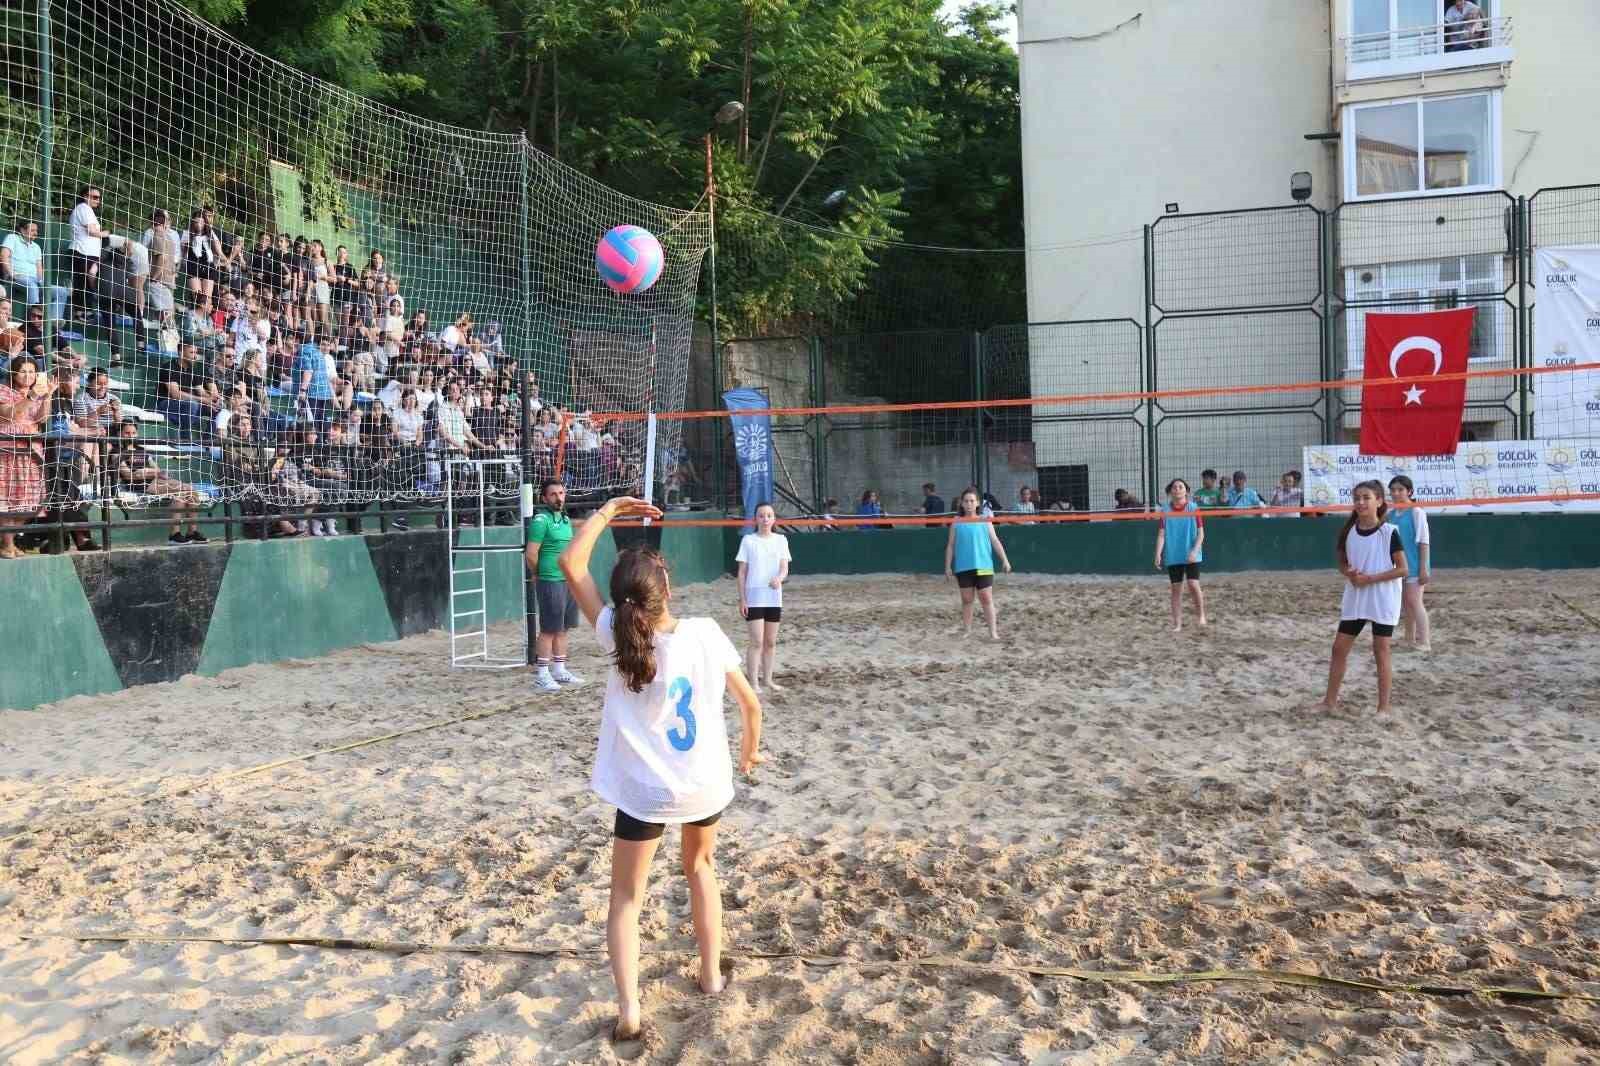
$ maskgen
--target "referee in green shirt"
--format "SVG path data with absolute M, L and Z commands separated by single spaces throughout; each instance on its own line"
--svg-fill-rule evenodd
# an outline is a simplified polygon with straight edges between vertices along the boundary
M 540 496 L 545 507 L 526 521 L 525 561 L 535 576 L 535 598 L 538 628 L 536 643 L 536 688 L 546 692 L 559 691 L 563 684 L 580 684 L 583 679 L 567 670 L 568 630 L 577 626 L 579 611 L 558 564 L 559 557 L 573 539 L 573 525 L 565 509 L 567 489 L 559 479 L 546 479 L 540 484 Z

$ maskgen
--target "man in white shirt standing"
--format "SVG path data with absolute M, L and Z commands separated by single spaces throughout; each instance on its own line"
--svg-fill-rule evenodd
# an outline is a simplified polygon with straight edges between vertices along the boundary
M 82 317 L 99 310 L 97 292 L 102 241 L 112 235 L 101 227 L 97 214 L 102 198 L 102 190 L 89 184 L 80 187 L 78 202 L 70 216 L 71 232 L 72 294 L 77 315 Z
M 11 252 L 12 271 L 15 280 L 26 288 L 28 305 L 39 305 L 44 302 L 46 290 L 43 261 L 43 251 L 37 240 L 38 224 L 31 220 L 23 219 L 18 222 L 16 231 L 6 236 L 3 243 Z M 58 321 L 63 317 L 70 292 L 69 288 L 49 285 L 50 321 Z

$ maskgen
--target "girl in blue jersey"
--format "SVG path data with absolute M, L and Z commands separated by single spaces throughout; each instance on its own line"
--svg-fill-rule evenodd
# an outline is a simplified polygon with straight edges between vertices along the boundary
M 1169 501 L 1159 525 L 1155 551 L 1155 567 L 1166 569 L 1170 585 L 1170 612 L 1172 632 L 1180 632 L 1182 628 L 1182 593 L 1186 584 L 1197 610 L 1199 627 L 1205 628 L 1208 624 L 1199 576 L 1204 536 L 1203 521 L 1198 513 L 1197 503 L 1190 498 L 1190 488 L 1183 478 L 1175 478 L 1165 487 Z
M 1402 616 L 1407 644 L 1419 651 L 1431 651 L 1431 633 L 1428 614 L 1424 602 L 1424 591 L 1430 580 L 1431 537 L 1426 511 L 1413 504 L 1414 484 L 1408 476 L 1398 474 L 1387 484 L 1395 509 L 1390 512 L 1391 522 L 1399 531 L 1407 562 L 1408 573 L 1402 588 Z
M 1012 569 L 1002 544 L 992 524 L 979 517 L 980 498 L 976 488 L 969 488 L 958 498 L 957 521 L 951 525 L 945 553 L 945 572 L 947 577 L 954 577 L 959 585 L 962 605 L 962 636 L 969 634 L 973 618 L 975 597 L 981 602 L 991 639 L 998 640 L 997 614 L 993 599 L 994 557 L 998 555 L 1004 571 L 1009 574 Z

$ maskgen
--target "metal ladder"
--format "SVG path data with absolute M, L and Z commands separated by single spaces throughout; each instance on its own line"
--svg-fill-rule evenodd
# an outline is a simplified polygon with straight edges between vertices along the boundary
M 491 555 L 513 552 L 520 557 L 524 549 L 520 527 L 516 531 L 516 543 L 493 542 L 489 539 L 488 472 L 495 467 L 507 470 L 509 484 L 521 486 L 521 458 L 481 460 L 448 457 L 441 460 L 444 468 L 449 584 L 449 635 L 452 668 L 507 669 L 527 665 L 528 638 L 520 581 L 509 590 L 515 607 L 511 616 L 522 621 L 521 645 L 496 652 L 490 647 L 490 606 L 488 560 Z M 454 489 L 459 470 L 469 473 L 475 479 L 473 505 L 458 511 Z M 457 529 L 457 515 L 475 511 L 477 521 L 474 529 Z M 499 500 L 494 509 L 498 510 L 517 505 Z

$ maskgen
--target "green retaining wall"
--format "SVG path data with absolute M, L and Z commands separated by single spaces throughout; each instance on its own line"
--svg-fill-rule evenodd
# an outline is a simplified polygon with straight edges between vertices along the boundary
M 271 541 L 214 542 L 203 547 L 156 547 L 91 554 L 33 557 L 0 565 L 0 636 L 9 652 L 7 669 L 0 672 L 0 709 L 29 708 L 72 696 L 107 692 L 195 673 L 212 675 L 236 666 L 321 655 L 361 644 L 392 640 L 447 625 L 448 579 L 443 531 Z M 712 579 L 721 574 L 721 529 L 682 528 L 662 531 L 662 548 L 681 583 Z M 524 567 L 520 549 L 486 556 L 490 617 L 494 622 L 520 617 L 524 611 Z M 590 569 L 603 590 L 618 552 L 612 537 L 600 539 Z M 491 529 L 490 543 L 520 548 L 520 529 Z
M 311 657 L 364 643 L 386 641 L 444 625 L 448 590 L 442 532 L 138 549 L 105 554 L 40 557 L 0 565 L 0 638 L 12 665 L 0 673 L 0 708 L 26 708 L 73 696 L 291 657 Z M 1600 566 L 1600 514 L 1439 516 L 1432 519 L 1435 566 L 1558 569 Z M 1000 527 L 1015 568 L 1036 573 L 1150 574 L 1155 530 L 1149 522 L 1103 522 Z M 1339 518 L 1208 520 L 1205 562 L 1208 571 L 1328 569 Z M 940 573 L 946 529 L 905 529 L 793 535 L 794 574 Z M 679 584 L 709 581 L 731 571 L 739 529 L 675 526 L 669 519 L 654 532 Z M 488 557 L 491 619 L 506 620 L 523 612 L 521 554 L 511 550 Z M 596 550 L 591 569 L 603 590 L 616 556 L 615 541 L 607 536 Z M 516 544 L 516 529 L 494 530 L 494 539 Z
M 1562 569 L 1600 566 L 1600 514 L 1504 515 L 1442 515 L 1429 518 L 1433 538 L 1432 561 L 1437 568 L 1469 567 Z M 1155 526 L 1146 520 L 997 526 L 1015 570 L 1028 572 L 1138 575 L 1152 572 Z M 1310 519 L 1214 518 L 1205 522 L 1204 566 L 1211 571 L 1331 569 L 1334 541 L 1343 518 Z M 901 527 L 891 531 L 848 531 L 791 537 L 792 574 L 942 573 L 947 530 Z M 731 561 L 737 549 L 739 530 L 725 530 L 724 558 Z

